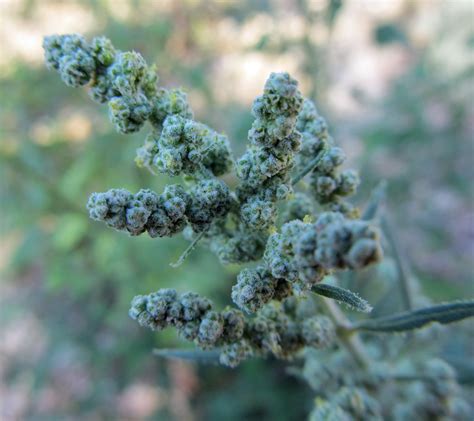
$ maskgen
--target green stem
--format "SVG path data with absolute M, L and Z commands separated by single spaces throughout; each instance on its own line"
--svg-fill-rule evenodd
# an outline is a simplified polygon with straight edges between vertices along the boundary
M 191 243 L 184 251 L 176 262 L 169 264 L 174 268 L 176 268 L 180 266 L 186 259 L 193 250 L 197 244 L 203 237 L 206 231 L 201 231 L 195 238 Z
M 328 148 L 327 144 L 324 144 L 323 149 L 319 152 L 317 156 L 310 161 L 303 169 L 302 171 L 295 176 L 292 180 L 292 185 L 295 185 L 302 179 L 312 170 L 319 164 L 326 154 L 328 150 Z
M 321 300 L 325 308 L 326 312 L 336 325 L 336 331 L 338 338 L 342 344 L 352 356 L 356 362 L 360 367 L 366 369 L 369 365 L 369 359 L 366 351 L 358 335 L 351 329 L 351 325 L 349 321 L 342 312 L 337 304 L 333 301 L 329 299 L 321 297 Z

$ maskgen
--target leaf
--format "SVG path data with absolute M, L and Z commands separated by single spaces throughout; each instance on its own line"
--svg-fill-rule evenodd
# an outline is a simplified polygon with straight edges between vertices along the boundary
M 371 220 L 375 218 L 381 205 L 384 201 L 386 196 L 386 192 L 387 184 L 385 180 L 382 180 L 372 191 L 367 205 L 362 215 L 361 220 Z
M 337 301 L 343 303 L 347 305 L 352 309 L 366 313 L 372 312 L 372 307 L 368 302 L 352 291 L 335 286 L 327 284 L 318 284 L 313 287 L 312 291 L 317 294 Z
M 219 364 L 219 360 L 220 350 L 215 350 L 209 351 L 194 349 L 161 349 L 153 349 L 153 355 L 160 357 L 189 361 L 206 364 Z
M 374 319 L 359 321 L 352 326 L 353 330 L 371 331 L 378 332 L 397 332 L 408 331 L 420 328 L 430 323 L 435 322 L 442 324 L 447 324 L 459 321 L 474 316 L 474 301 L 463 301 L 438 305 L 413 311 L 400 313 L 390 316 Z

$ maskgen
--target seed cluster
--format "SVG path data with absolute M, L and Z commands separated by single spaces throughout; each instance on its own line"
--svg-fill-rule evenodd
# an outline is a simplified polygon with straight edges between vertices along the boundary
M 153 238 L 158 237 L 171 236 L 182 231 L 188 222 L 196 233 L 203 231 L 216 219 L 225 215 L 230 205 L 230 191 L 224 183 L 216 179 L 208 179 L 198 183 L 187 192 L 179 185 L 167 185 L 161 195 L 144 188 L 134 195 L 125 189 L 112 189 L 103 193 L 94 193 L 90 196 L 87 206 L 91 218 L 98 221 L 103 221 L 109 226 L 119 231 L 127 232 L 132 235 L 140 235 L 146 231 Z
M 310 416 L 310 420 L 466 420 L 472 419 L 472 408 L 463 395 L 452 366 L 438 359 L 413 363 L 402 358 L 400 362 L 381 360 L 381 355 L 401 348 L 396 337 L 382 347 L 378 340 L 363 339 L 368 356 L 358 350 L 357 342 L 351 342 L 352 325 L 340 323 L 336 326 L 322 314 L 308 293 L 326 290 L 325 297 L 351 303 L 358 295 L 333 285 L 315 286 L 337 270 L 358 270 L 380 261 L 382 254 L 378 229 L 368 222 L 359 219 L 358 209 L 345 200 L 356 192 L 360 179 L 355 171 L 341 169 L 346 157 L 329 134 L 327 123 L 311 101 L 302 97 L 296 81 L 287 73 L 271 73 L 265 84 L 263 92 L 253 103 L 252 113 L 255 119 L 248 133 L 249 147 L 234 165 L 228 137 L 195 120 L 185 94 L 182 90 L 159 88 L 155 66 L 148 66 L 140 53 L 117 51 L 106 37 L 96 37 L 89 44 L 81 35 L 46 36 L 43 44 L 47 67 L 57 71 L 69 87 L 89 86 L 90 97 L 98 103 L 108 103 L 110 120 L 121 134 L 137 132 L 148 122 L 152 128 L 134 158 L 138 166 L 170 176 L 184 176 L 186 188 L 177 184 L 166 186 L 160 195 L 145 188 L 134 194 L 122 188 L 91 194 L 87 206 L 91 218 L 133 236 L 147 232 L 150 237 L 169 237 L 181 232 L 193 242 L 183 255 L 183 260 L 199 240 L 208 247 L 223 264 L 259 263 L 241 268 L 231 292 L 231 299 L 239 309 L 228 307 L 221 311 L 214 310 L 211 300 L 192 292 L 179 293 L 172 288 L 134 297 L 128 314 L 142 326 L 157 331 L 173 326 L 183 339 L 193 342 L 202 349 L 217 351 L 222 364 L 233 368 L 250 357 L 271 355 L 288 361 L 304 355 L 305 362 L 300 374 L 320 395 Z M 412 343 L 416 340 L 418 349 L 424 347 L 436 329 L 430 328 L 409 338 Z M 237 177 L 228 184 L 217 178 L 230 172 L 235 167 Z M 354 356 L 340 350 L 336 343 L 336 332 L 341 343 L 346 341 Z M 371 363 L 362 369 L 355 364 L 356 359 L 362 366 L 367 357 Z M 407 380 L 402 371 L 421 376 Z M 307 174 L 309 183 L 296 186 Z M 328 295 L 327 290 L 343 292 Z M 229 186 L 237 185 L 234 192 Z
M 325 151 L 324 156 L 315 167 L 311 173 L 310 182 L 311 193 L 318 203 L 326 205 L 329 210 L 342 212 L 348 216 L 354 217 L 358 215 L 357 210 L 347 202 L 341 200 L 355 193 L 360 182 L 357 172 L 350 170 L 341 171 L 340 167 L 345 162 L 345 155 L 342 149 L 336 146 L 328 131 L 328 127 L 324 118 L 320 116 L 314 104 L 306 99 L 297 121 L 297 129 L 302 133 L 302 143 L 301 150 L 298 156 L 297 168 L 301 170 L 315 157 Z
M 167 185 L 161 195 L 145 188 L 134 194 L 121 188 L 91 195 L 87 206 L 91 218 L 135 237 L 146 232 L 152 237 L 169 237 L 181 232 L 193 242 L 183 256 L 200 240 L 225 264 L 262 261 L 253 267 L 241 269 L 230 296 L 239 309 L 213 310 L 210 301 L 191 293 L 179 294 L 173 290 L 163 290 L 133 299 L 130 315 L 142 325 L 157 331 L 169 326 L 176 328 L 181 336 L 206 349 L 219 347 L 222 363 L 232 366 L 251 356 L 275 355 L 280 358 L 291 358 L 306 347 L 317 348 L 327 346 L 334 341 L 334 327 L 328 319 L 313 312 L 302 317 L 299 295 L 304 295 L 331 270 L 364 267 L 381 259 L 377 230 L 365 222 L 352 219 L 355 215 L 347 204 L 342 207 L 340 198 L 354 193 L 358 178 L 338 169 L 344 160 L 342 150 L 336 147 L 328 134 L 326 124 L 310 100 L 305 100 L 298 89 L 298 82 L 285 72 L 271 73 L 264 86 L 263 93 L 253 102 L 252 113 L 255 119 L 248 133 L 249 147 L 236 163 L 236 190 L 232 191 L 225 182 L 216 178 L 229 172 L 234 165 L 228 138 L 202 123 L 195 121 L 185 95 L 181 90 L 159 88 L 155 66 L 148 66 L 140 53 L 119 51 L 104 37 L 94 38 L 89 45 L 81 35 L 55 35 L 45 38 L 44 45 L 47 66 L 58 71 L 68 86 L 89 86 L 92 98 L 100 103 L 108 103 L 110 118 L 120 133 L 137 132 L 147 121 L 152 128 L 136 155 L 136 163 L 152 172 L 185 177 L 186 185 Z M 299 171 L 311 172 L 310 195 L 302 191 L 293 192 L 296 182 L 292 173 Z M 312 169 L 303 169 L 322 152 L 327 152 Z M 279 221 L 278 212 L 281 201 L 288 203 Z M 317 214 L 317 203 L 324 212 Z
M 58 71 L 63 81 L 69 86 L 76 87 L 90 84 L 90 97 L 100 103 L 108 103 L 110 118 L 118 132 L 126 134 L 139 131 L 148 120 L 153 127 L 152 132 L 147 136 L 144 146 L 138 149 L 136 161 L 138 165 L 170 175 L 194 175 L 205 170 L 216 176 L 229 172 L 233 163 L 228 139 L 223 135 L 218 134 L 203 124 L 192 120 L 193 115 L 184 92 L 178 89 L 169 90 L 157 87 L 158 77 L 155 66 L 148 66 L 142 56 L 136 51 L 122 52 L 115 49 L 110 41 L 104 37 L 95 37 L 89 45 L 81 35 L 54 35 L 45 37 L 43 44 L 47 67 Z
M 382 252 L 379 243 L 379 235 L 377 229 L 364 221 L 346 219 L 342 214 L 333 212 L 325 212 L 320 215 L 314 224 L 306 223 L 299 220 L 288 222 L 283 225 L 280 233 L 276 233 L 270 236 L 265 249 L 264 260 L 273 275 L 277 278 L 286 280 L 294 284 L 300 290 L 306 290 L 322 280 L 329 270 L 350 268 L 359 269 L 380 260 Z
M 169 114 L 163 122 L 161 131 L 154 130 L 147 137 L 143 146 L 137 150 L 136 163 L 141 167 L 145 167 L 152 171 L 156 171 L 173 176 L 184 174 L 190 176 L 207 171 L 216 176 L 222 175 L 229 171 L 232 165 L 229 142 L 226 136 L 219 134 L 203 124 L 183 117 L 178 114 Z
M 254 102 L 252 112 L 255 119 L 248 135 L 250 145 L 246 152 L 237 162 L 237 174 L 241 181 L 238 192 L 239 197 L 242 201 L 241 218 L 250 227 L 254 229 L 266 229 L 275 223 L 276 215 L 275 201 L 287 199 L 292 190 L 289 176 L 294 164 L 294 155 L 299 150 L 301 142 L 301 135 L 296 129 L 296 121 L 302 106 L 303 98 L 297 88 L 297 82 L 286 73 L 272 73 L 266 82 L 263 95 L 258 97 Z
M 280 358 L 291 358 L 304 347 L 320 348 L 328 346 L 334 342 L 335 334 L 333 325 L 329 319 L 323 316 L 315 316 L 303 319 L 298 316 L 298 302 L 294 297 L 285 301 L 280 305 L 269 305 L 254 318 L 248 319 L 238 310 L 229 307 L 220 312 L 213 310 L 211 300 L 190 292 L 179 295 L 175 289 L 163 289 L 154 293 L 136 296 L 132 301 L 129 315 L 143 326 L 158 332 L 170 326 L 177 329 L 181 337 L 194 343 L 204 349 L 220 348 L 220 363 L 233 367 L 250 356 L 272 354 Z

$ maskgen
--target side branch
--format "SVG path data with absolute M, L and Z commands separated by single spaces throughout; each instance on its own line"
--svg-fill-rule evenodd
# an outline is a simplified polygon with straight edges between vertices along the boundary
M 295 176 L 292 180 L 292 185 L 295 185 L 302 179 L 319 164 L 326 154 L 328 150 L 328 146 L 324 145 L 322 150 L 318 153 L 318 155 L 314 158 L 304 167 L 302 171 Z
M 322 302 L 326 311 L 326 312 L 336 325 L 336 331 L 338 338 L 343 345 L 352 356 L 356 362 L 360 367 L 366 369 L 369 365 L 369 360 L 365 349 L 358 335 L 353 334 L 349 320 L 345 316 L 335 302 L 329 299 L 322 297 Z

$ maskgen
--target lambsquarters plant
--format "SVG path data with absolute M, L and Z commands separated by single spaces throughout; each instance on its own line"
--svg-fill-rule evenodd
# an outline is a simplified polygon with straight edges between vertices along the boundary
M 159 88 L 155 66 L 149 66 L 138 52 L 119 52 L 106 37 L 95 37 L 89 44 L 81 35 L 53 35 L 43 39 L 47 67 L 57 71 L 64 82 L 73 88 L 88 85 L 91 98 L 98 103 L 107 104 L 111 121 L 119 133 L 135 133 L 147 125 L 149 131 L 136 155 L 135 163 L 151 172 L 183 177 L 184 184 L 167 185 L 161 193 L 143 189 L 137 192 L 117 189 L 91 194 L 87 206 L 91 218 L 131 236 L 170 237 L 182 232 L 192 242 L 175 265 L 179 265 L 199 242 L 217 255 L 222 263 L 249 264 L 238 275 L 231 296 L 234 305 L 218 311 L 209 299 L 192 292 L 180 294 L 172 288 L 134 297 L 128 314 L 142 326 L 155 331 L 174 326 L 180 336 L 206 350 L 200 356 L 218 356 L 220 363 L 234 368 L 247 358 L 272 356 L 287 360 L 305 357 L 303 376 L 319 393 L 311 418 L 315 420 L 376 420 L 386 416 L 392 419 L 470 419 L 470 406 L 462 398 L 453 369 L 443 361 L 426 362 L 418 376 L 412 368 L 404 374 L 368 353 L 358 331 L 398 332 L 420 328 L 431 322 L 451 323 L 473 315 L 473 301 L 465 301 L 438 305 L 385 317 L 349 322 L 334 301 L 342 302 L 359 311 L 370 312 L 371 306 L 355 293 L 335 285 L 334 280 L 339 271 L 364 269 L 382 259 L 381 233 L 374 224 L 377 202 L 371 204 L 361 219 L 359 210 L 345 200 L 357 190 L 359 179 L 356 171 L 340 169 L 346 156 L 329 135 L 327 124 L 312 102 L 301 95 L 297 82 L 287 73 L 271 73 L 252 107 L 254 121 L 248 133 L 248 148 L 240 158 L 234 159 L 226 136 L 195 120 L 185 93 L 179 89 Z M 410 377 L 419 399 L 387 413 L 381 385 L 391 384 L 405 375 Z M 324 367 L 310 350 L 325 347 L 333 358 Z M 232 188 L 218 177 L 233 171 L 238 180 Z

